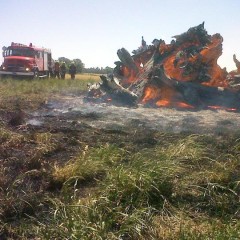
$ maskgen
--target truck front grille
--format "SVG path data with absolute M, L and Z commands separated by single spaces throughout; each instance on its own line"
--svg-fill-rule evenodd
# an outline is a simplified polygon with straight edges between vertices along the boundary
M 9 66 L 8 64 L 7 70 L 10 71 L 24 71 L 25 70 L 24 65 L 18 64 L 10 64 Z

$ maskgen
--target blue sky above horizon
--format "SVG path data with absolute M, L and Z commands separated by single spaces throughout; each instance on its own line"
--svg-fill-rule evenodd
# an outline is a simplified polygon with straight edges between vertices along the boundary
M 227 67 L 228 71 L 236 69 L 235 65 L 232 59 L 234 52 L 240 61 L 240 13 L 239 15 L 240 4 L 240 0 L 173 0 L 169 1 L 155 0 L 150 0 L 146 1 L 140 0 L 114 0 L 116 1 L 108 0 L 57 0 L 9 0 L 0 2 L 1 15 L 0 16 L 1 23 L 0 30 L 1 37 L 0 42 L 1 47 L 9 45 L 12 41 L 27 44 L 31 42 L 37 46 L 43 46 L 52 50 L 53 58 L 64 57 L 71 59 L 80 58 L 86 67 L 114 67 L 114 62 L 118 60 L 117 54 L 117 50 L 123 47 L 130 52 L 140 46 L 142 35 L 149 45 L 154 38 L 163 39 L 168 43 L 172 40 L 172 36 L 182 33 L 193 27 L 205 22 L 205 28 L 210 35 L 220 33 L 224 39 L 223 44 L 223 53 L 218 62 L 221 67 Z

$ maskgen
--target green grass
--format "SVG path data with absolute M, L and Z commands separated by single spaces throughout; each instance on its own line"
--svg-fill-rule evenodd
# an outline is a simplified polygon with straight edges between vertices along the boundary
M 214 149 L 208 147 L 206 136 L 191 135 L 165 147 L 157 146 L 153 149 L 144 149 L 140 152 L 134 154 L 112 146 L 107 146 L 100 149 L 91 150 L 55 172 L 55 177 L 66 181 L 63 194 L 68 196 L 66 202 L 57 203 L 50 221 L 52 225 L 46 225 L 42 233 L 45 239 L 50 239 L 52 235 L 57 238 L 71 236 L 71 239 L 238 239 L 240 235 L 240 224 L 237 216 L 239 212 L 239 184 L 240 175 L 236 176 L 234 180 L 229 177 L 239 165 L 239 159 L 233 159 L 228 155 L 213 155 Z M 82 181 L 84 178 L 95 182 L 95 192 L 83 198 L 79 198 L 76 193 L 82 189 L 76 184 L 77 180 Z M 223 167 L 222 161 L 229 161 L 231 168 Z M 74 175 L 75 182 L 71 182 Z M 98 178 L 99 174 L 105 177 Z M 214 139 L 211 139 L 214 146 Z M 69 180 L 72 184 L 70 188 Z
M 159 144 L 150 149 L 143 149 L 139 152 L 132 151 L 120 148 L 115 145 L 106 145 L 99 148 L 90 149 L 86 148 L 63 166 L 56 166 L 52 173 L 52 181 L 61 182 L 61 192 L 58 198 L 42 199 L 50 208 L 48 214 L 41 217 L 41 221 L 36 219 L 30 223 L 40 239 L 238 239 L 240 235 L 240 225 L 238 217 L 239 211 L 239 185 L 240 175 L 236 170 L 239 166 L 238 151 L 239 147 L 238 140 L 218 140 L 205 135 L 176 136 L 169 139 L 168 136 L 161 135 L 161 141 L 164 141 L 164 146 Z M 41 144 L 49 142 L 52 136 L 35 136 L 36 141 Z M 29 230 L 24 229 L 25 220 L 18 229 L 17 234 L 29 236 Z M 34 203 L 35 198 L 27 198 L 24 202 L 28 202 L 31 207 Z M 229 150 L 228 146 L 229 141 L 236 142 Z M 221 153 L 215 150 L 221 145 Z M 22 211 L 27 211 L 25 206 L 21 205 Z M 26 177 L 26 173 L 16 181 Z M 30 171 L 27 175 L 36 173 Z
M 4 119 L 6 112 L 11 111 L 19 104 L 24 109 L 36 109 L 46 100 L 55 96 L 63 94 L 78 94 L 87 89 L 86 85 L 88 81 L 96 81 L 87 75 L 87 78 L 78 76 L 76 80 L 43 79 L 39 80 L 21 80 L 5 79 L 0 81 L 0 111 L 1 115 L 0 128 L 0 162 L 4 166 L 0 168 L 0 239 L 81 239 L 86 240 L 115 239 L 132 240 L 159 239 L 220 239 L 240 239 L 240 206 L 239 202 L 240 190 L 240 136 L 229 133 L 216 136 L 192 134 L 180 134 L 152 132 L 150 137 L 154 140 L 154 144 L 143 145 L 143 139 L 149 140 L 147 133 L 129 134 L 127 142 L 124 134 L 102 132 L 98 129 L 90 129 L 78 132 L 54 132 L 51 128 L 30 130 L 26 132 L 8 126 Z M 82 137 L 91 134 L 88 140 Z M 99 137 L 95 145 L 94 140 Z
M 0 109 L 7 109 L 11 108 L 14 103 L 23 106 L 30 108 L 35 108 L 37 104 L 42 103 L 48 99 L 60 94 L 73 94 L 77 95 L 87 90 L 87 84 L 99 81 L 99 76 L 90 75 L 81 74 L 77 75 L 75 80 L 65 79 L 67 80 L 57 79 L 36 79 L 34 80 L 5 78 L 0 80 Z

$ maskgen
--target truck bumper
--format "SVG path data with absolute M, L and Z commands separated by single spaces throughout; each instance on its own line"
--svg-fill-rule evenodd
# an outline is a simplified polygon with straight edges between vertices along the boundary
M 4 71 L 0 71 L 0 75 L 4 75 L 15 76 L 34 76 L 34 73 L 32 72 L 18 72 Z

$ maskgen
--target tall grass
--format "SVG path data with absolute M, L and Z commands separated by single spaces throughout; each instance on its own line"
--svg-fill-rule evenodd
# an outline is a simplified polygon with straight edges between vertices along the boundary
M 87 90 L 87 85 L 89 82 L 92 83 L 99 80 L 98 76 L 86 75 L 77 75 L 75 80 L 68 79 L 62 80 L 64 79 L 37 79 L 33 80 L 27 79 L 18 79 L 6 78 L 0 80 L 0 108 L 6 109 L 11 107 L 13 101 L 16 101 L 22 105 L 27 105 L 28 108 L 33 107 L 51 97 L 54 97 L 54 94 L 69 94 L 67 93 L 75 94 L 79 94 Z
M 205 239 L 240 239 L 240 206 L 239 202 L 240 190 L 240 145 L 239 136 L 219 135 L 218 137 L 207 135 L 155 134 L 155 145 L 142 149 L 141 141 L 129 141 L 128 147 L 124 144 L 113 145 L 107 144 L 97 148 L 82 148 L 77 152 L 70 152 L 71 159 L 64 164 L 60 159 L 61 164 L 53 166 L 45 162 L 55 162 L 54 155 L 59 149 L 64 152 L 66 146 L 61 145 L 63 133 L 56 133 L 45 131 L 27 133 L 21 132 L 16 133 L 1 120 L 0 125 L 0 159 L 6 164 L 0 170 L 0 238 L 5 235 L 14 239 L 118 239 Z M 64 80 L 52 79 L 30 80 L 21 80 L 5 79 L 0 81 L 0 111 L 4 112 L 9 110 L 16 103 L 28 107 L 37 107 L 42 101 L 60 93 L 66 93 L 77 94 L 86 89 L 87 81 L 96 81 L 88 76 L 85 80 L 79 76 L 73 81 L 69 79 Z M 46 185 L 58 187 L 52 193 Z M 21 152 L 25 146 L 29 150 Z M 121 141 L 119 136 L 116 141 Z
M 231 166 L 227 171 L 234 172 L 234 167 L 239 166 L 239 159 L 235 160 L 228 155 L 214 154 L 214 139 L 205 136 L 191 135 L 164 146 L 159 145 L 152 149 L 143 149 L 138 153 L 134 153 L 108 145 L 99 149 L 88 150 L 81 156 L 73 160 L 64 167 L 56 169 L 54 174 L 55 180 L 65 181 L 62 194 L 68 198 L 67 203 L 64 196 L 62 203 L 56 202 L 50 224 L 44 226 L 42 233 L 45 239 L 58 238 L 63 237 L 73 239 L 237 239 L 240 235 L 240 224 L 236 217 L 239 211 L 238 187 L 235 183 L 240 179 L 239 175 L 232 179 L 224 175 L 226 169 L 222 165 L 228 156 Z M 78 198 L 83 186 L 76 183 L 84 179 L 93 180 L 95 187 L 95 192 L 91 192 L 84 197 Z

